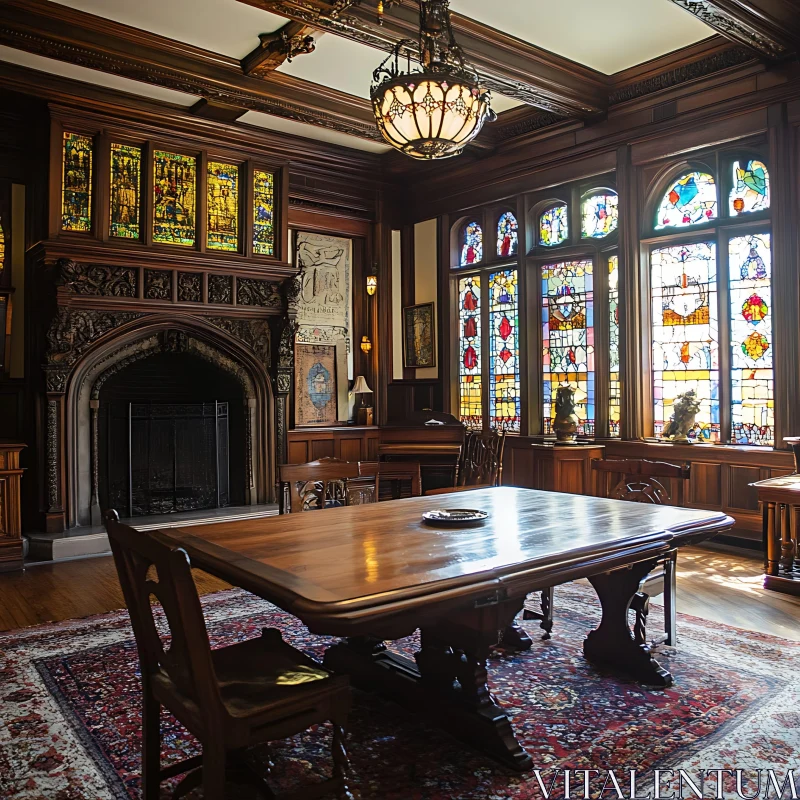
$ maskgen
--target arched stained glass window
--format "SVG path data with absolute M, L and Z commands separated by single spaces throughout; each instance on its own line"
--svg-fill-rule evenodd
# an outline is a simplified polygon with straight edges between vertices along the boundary
M 566 204 L 561 204 L 552 207 L 544 211 L 539 218 L 539 244 L 546 246 L 554 246 L 563 242 L 567 239 L 569 234 L 568 227 L 568 208 Z
M 716 185 L 713 176 L 702 172 L 690 172 L 677 179 L 663 197 L 656 215 L 655 230 L 671 227 L 681 227 L 703 223 L 718 218 Z
M 688 435 L 691 441 L 718 441 L 720 435 L 719 372 L 716 245 L 713 241 L 657 248 L 651 254 L 652 316 L 652 352 L 655 435 L 661 435 L 673 412 L 673 405 L 678 395 L 694 390 L 699 407 L 694 428 Z
M 516 218 L 512 212 L 504 212 L 499 219 L 497 229 L 497 255 L 503 258 L 516 255 L 518 246 L 518 224 Z
M 621 388 L 619 373 L 620 367 L 620 351 L 619 347 L 620 339 L 619 314 L 619 260 L 616 254 L 607 259 L 609 272 L 608 280 L 609 337 L 609 395 L 608 412 L 609 436 L 618 437 L 620 433 Z
M 732 216 L 747 213 L 757 212 L 768 209 L 770 205 L 770 194 L 769 175 L 766 167 L 763 162 L 752 159 L 744 162 L 735 161 L 732 166 L 732 188 L 729 198 L 729 211 Z
M 618 198 L 616 193 L 604 192 L 596 192 L 584 198 L 581 205 L 582 229 L 581 234 L 583 238 L 602 238 L 609 235 L 618 227 Z
M 489 414 L 491 427 L 518 431 L 520 426 L 520 381 L 518 327 L 518 270 L 510 269 L 491 274 L 489 280 L 490 369 Z
M 555 395 L 559 385 L 568 384 L 574 388 L 575 411 L 579 418 L 578 433 L 584 435 L 594 435 L 595 401 L 594 341 L 593 313 L 594 299 L 592 261 L 584 260 L 547 265 L 542 268 L 543 384 L 543 430 L 546 435 L 552 433 L 552 420 L 555 415 Z
M 481 349 L 481 277 L 476 275 L 462 278 L 458 283 L 459 307 L 459 402 L 460 417 L 466 426 L 478 428 L 482 426 Z
M 466 224 L 463 232 L 461 253 L 460 266 L 466 266 L 476 264 L 482 260 L 483 252 L 483 243 L 481 226 L 475 220 Z
M 731 441 L 738 444 L 774 445 L 773 352 L 770 234 L 763 233 L 730 238 L 728 246 L 729 254 L 730 317 L 731 333 Z

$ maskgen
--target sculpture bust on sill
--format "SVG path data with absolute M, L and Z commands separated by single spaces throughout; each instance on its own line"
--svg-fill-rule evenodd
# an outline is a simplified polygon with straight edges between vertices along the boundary
M 673 414 L 670 420 L 664 428 L 661 435 L 663 439 L 669 439 L 675 444 L 686 444 L 690 442 L 688 434 L 695 424 L 695 417 L 700 408 L 700 404 L 697 398 L 695 391 L 691 389 L 676 398 L 673 405 Z
M 555 409 L 556 413 L 553 425 L 558 443 L 567 444 L 575 444 L 577 440 L 577 434 L 579 419 L 575 412 L 574 389 L 568 385 L 560 385 L 556 391 Z

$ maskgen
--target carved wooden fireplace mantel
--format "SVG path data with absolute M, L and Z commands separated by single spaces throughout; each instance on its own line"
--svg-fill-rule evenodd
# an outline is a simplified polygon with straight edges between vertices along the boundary
M 245 399 L 245 503 L 263 503 L 273 501 L 275 464 L 285 454 L 289 399 L 292 384 L 294 323 L 286 302 L 295 290 L 294 270 L 281 265 L 273 267 L 216 266 L 207 259 L 176 259 L 168 255 L 133 253 L 127 248 L 79 245 L 59 240 L 40 244 L 30 253 L 39 297 L 54 300 L 48 326 L 37 345 L 42 369 L 43 414 L 40 423 L 45 449 L 42 474 L 39 478 L 46 531 L 56 533 L 80 524 L 94 524 L 99 518 L 98 479 L 98 418 L 100 391 L 106 381 L 126 367 L 158 353 L 189 353 L 236 378 Z

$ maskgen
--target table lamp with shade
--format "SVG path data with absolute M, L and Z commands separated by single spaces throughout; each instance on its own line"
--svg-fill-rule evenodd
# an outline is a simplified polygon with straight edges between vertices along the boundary
M 357 396 L 356 415 L 356 421 L 358 425 L 373 425 L 373 407 L 365 405 L 363 397 L 366 393 L 371 395 L 372 391 L 368 386 L 363 375 L 359 375 L 355 380 L 354 384 L 351 390 L 351 395 Z

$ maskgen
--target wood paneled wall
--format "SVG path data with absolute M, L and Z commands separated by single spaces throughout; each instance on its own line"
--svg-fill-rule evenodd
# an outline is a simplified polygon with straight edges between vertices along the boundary
M 665 461 L 678 464 L 687 463 L 691 465 L 691 477 L 685 503 L 686 507 L 718 510 L 730 515 L 736 520 L 736 527 L 732 533 L 734 537 L 760 543 L 762 536 L 762 521 L 755 490 L 749 485 L 756 481 L 788 474 L 795 470 L 792 455 L 786 451 L 706 445 L 679 445 L 613 440 L 603 440 L 605 459 L 645 459 Z M 549 488 L 548 477 L 540 474 L 541 462 L 531 457 L 532 446 L 542 440 L 529 437 L 511 436 L 507 439 L 504 461 L 503 484 L 536 488 Z M 562 490 L 581 492 L 583 486 L 567 486 Z
M 361 461 L 377 461 L 379 430 L 376 426 L 315 428 L 301 428 L 290 431 L 288 435 L 288 464 L 300 464 L 328 457 L 352 462 Z

